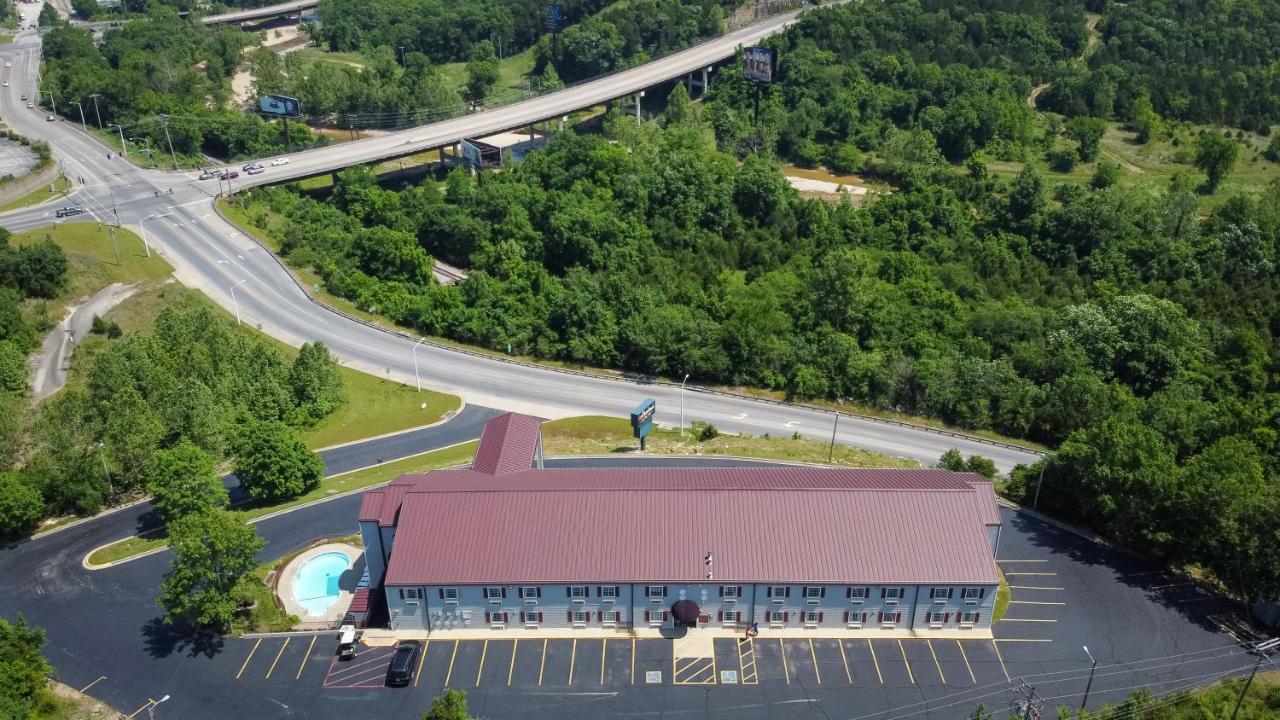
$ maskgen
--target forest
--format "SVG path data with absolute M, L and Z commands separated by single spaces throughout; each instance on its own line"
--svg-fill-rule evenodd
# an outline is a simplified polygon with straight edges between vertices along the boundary
M 290 263 L 318 270 L 329 290 L 422 332 L 514 353 L 708 383 L 773 389 L 793 398 L 837 401 L 936 418 L 957 427 L 992 430 L 1059 448 L 1047 461 L 1014 473 L 1005 491 L 1021 499 L 1044 474 L 1041 507 L 1175 562 L 1199 564 L 1241 598 L 1280 589 L 1276 517 L 1280 510 L 1280 358 L 1275 341 L 1280 315 L 1280 182 L 1250 195 L 1233 195 L 1202 217 L 1194 179 L 1177 174 L 1155 194 L 1108 183 L 1055 185 L 1031 167 L 1007 181 L 991 178 L 978 151 L 1039 152 L 1050 124 L 1029 111 L 1023 93 L 1084 43 L 1082 7 L 1048 4 L 1018 12 L 901 2 L 820 11 L 779 39 L 784 77 L 762 109 L 762 130 L 739 132 L 752 114 L 752 95 L 732 65 L 722 70 L 705 106 L 693 106 L 678 85 L 658 121 L 637 129 L 633 119 L 613 115 L 603 137 L 562 133 L 515 169 L 474 179 L 464 172 L 396 192 L 380 188 L 366 169 L 346 170 L 324 203 L 285 187 L 254 195 L 258 210 L 288 217 L 279 237 Z M 791 189 L 769 153 L 804 153 L 807 142 L 858 167 L 872 153 L 896 187 L 865 206 L 804 199 Z M 470 278 L 454 287 L 430 279 L 433 256 L 470 268 Z

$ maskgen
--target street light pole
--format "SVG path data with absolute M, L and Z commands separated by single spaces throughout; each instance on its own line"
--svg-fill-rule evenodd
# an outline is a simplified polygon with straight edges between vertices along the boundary
M 144 249 L 147 257 L 150 257 L 149 243 L 148 242 L 145 229 L 145 221 L 148 219 L 153 219 L 157 216 L 154 213 L 139 220 L 141 232 L 141 238 L 144 244 Z
M 684 394 L 685 389 L 685 385 L 689 377 L 689 373 L 686 373 L 680 385 L 680 427 L 681 437 L 683 437 L 685 432 Z
M 55 115 L 57 114 L 56 101 L 52 92 L 53 91 L 40 91 L 41 94 L 48 94 L 50 98 L 53 111 Z
M 71 103 L 77 105 L 81 119 L 82 123 L 82 129 L 87 133 L 87 123 L 86 125 L 82 104 L 77 101 L 71 101 Z
M 837 433 L 840 412 L 836 411 L 829 451 L 827 462 L 829 465 L 832 461 L 835 441 Z
M 1045 470 L 1047 467 L 1048 459 L 1046 457 L 1041 459 L 1042 466 L 1040 471 L 1032 506 L 1034 511 L 1038 505 L 1038 500 L 1043 480 Z
M 154 714 L 153 712 L 155 707 L 169 700 L 171 696 L 166 694 L 159 700 L 154 702 L 148 706 L 148 710 L 149 720 L 154 720 Z
M 416 387 L 418 392 L 422 390 L 420 380 L 416 350 L 421 343 L 425 341 L 425 338 L 421 338 L 412 348 L 411 353 L 413 360 Z
M 106 462 L 105 458 L 104 443 L 99 441 L 97 445 L 100 452 L 100 457 L 105 476 L 109 486 L 110 497 L 114 499 L 114 489 Z
M 98 105 L 98 101 L 99 93 L 94 93 L 89 96 L 93 98 L 94 102 L 95 115 L 97 120 L 97 125 L 100 130 L 103 127 L 101 119 L 100 112 Z
M 128 157 L 128 153 L 127 144 L 124 137 L 123 133 L 123 129 L 121 125 L 117 124 L 116 126 L 119 131 L 122 148 L 122 151 L 125 157 Z
M 1097 661 L 1092 655 L 1086 645 L 1081 648 L 1091 661 L 1091 670 L 1082 701 L 1080 706 L 1080 710 L 1084 710 L 1087 702 L 1097 665 Z
M 167 143 L 170 150 L 174 171 L 178 170 L 178 164 L 176 160 L 176 154 L 173 147 L 168 127 L 169 116 L 161 114 L 162 125 L 166 138 Z
M 230 294 L 233 301 L 233 305 L 235 310 L 237 325 L 241 325 L 241 317 L 235 293 L 236 288 L 248 281 L 249 278 L 243 278 L 238 282 L 231 286 Z

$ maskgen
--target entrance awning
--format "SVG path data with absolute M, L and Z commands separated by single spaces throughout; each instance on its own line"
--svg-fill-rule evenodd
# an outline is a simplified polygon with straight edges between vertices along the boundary
M 685 598 L 674 603 L 672 607 L 672 615 L 677 622 L 693 624 L 697 622 L 700 612 L 699 606 L 694 602 Z

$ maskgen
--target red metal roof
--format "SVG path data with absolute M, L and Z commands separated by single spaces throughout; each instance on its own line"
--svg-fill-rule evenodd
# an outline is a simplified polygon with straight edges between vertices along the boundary
M 352 597 L 352 600 L 347 610 L 348 613 L 363 612 L 368 612 L 369 606 L 369 588 L 362 587 L 355 590 Z
M 384 488 L 368 491 L 361 504 L 360 520 L 398 526 L 385 583 L 393 585 L 582 582 L 706 582 L 705 551 L 714 552 L 713 579 L 730 582 L 829 583 L 996 583 L 996 574 L 983 524 L 1000 521 L 990 484 L 980 476 L 939 470 L 856 469 L 795 466 L 668 468 L 530 469 L 538 440 L 538 419 L 510 413 L 488 422 L 471 468 L 402 476 Z
M 532 466 L 540 434 L 540 420 L 530 416 L 513 413 L 508 413 L 487 421 L 471 466 L 474 471 L 495 475 L 526 470 Z

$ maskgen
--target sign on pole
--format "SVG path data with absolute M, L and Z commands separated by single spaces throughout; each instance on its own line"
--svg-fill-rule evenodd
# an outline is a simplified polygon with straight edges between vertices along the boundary
M 541 7 L 545 31 L 555 33 L 560 29 L 562 18 L 562 6 L 558 3 L 547 3 Z
M 302 114 L 299 99 L 280 95 L 267 95 L 259 98 L 259 113 L 284 117 L 298 117 Z
M 776 53 L 773 49 L 761 47 L 749 47 L 744 49 L 744 63 L 743 67 L 744 77 L 750 81 L 760 83 L 773 83 L 776 66 Z
M 653 419 L 656 409 L 656 402 L 652 399 L 646 399 L 630 414 L 631 425 L 633 429 L 633 437 L 641 439 L 641 451 L 646 448 L 646 437 L 653 425 Z

